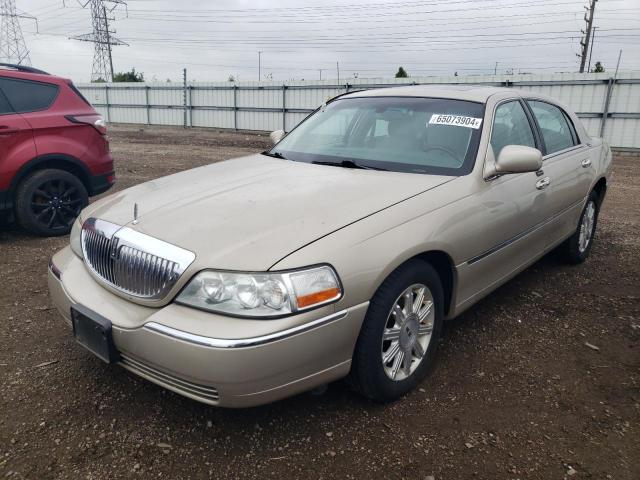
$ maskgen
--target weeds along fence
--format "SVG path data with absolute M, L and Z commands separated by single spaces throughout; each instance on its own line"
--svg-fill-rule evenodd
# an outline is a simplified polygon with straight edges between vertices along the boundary
M 511 87 L 526 91 L 550 95 L 570 106 L 578 114 L 591 136 L 604 136 L 613 147 L 624 149 L 640 149 L 640 72 L 619 72 L 616 77 L 607 72 L 580 74 L 535 74 L 467 76 L 416 77 L 400 79 L 351 79 L 341 82 L 336 80 L 283 82 L 242 82 L 132 83 L 97 83 L 76 85 L 108 122 L 153 125 L 165 125 L 261 131 L 284 130 L 288 132 L 311 112 L 329 98 L 355 90 L 419 84 L 444 85 L 468 84 Z

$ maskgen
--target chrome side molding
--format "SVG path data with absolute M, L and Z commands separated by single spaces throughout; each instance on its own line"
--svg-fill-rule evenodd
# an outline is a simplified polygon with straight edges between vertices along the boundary
M 273 342 L 315 329 L 326 324 L 343 319 L 347 316 L 348 310 L 346 309 L 315 320 L 310 322 L 275 333 L 255 337 L 236 339 L 224 339 L 208 337 L 194 334 L 163 325 L 156 322 L 148 322 L 141 328 L 154 332 L 176 339 L 197 345 L 215 348 L 243 348 L 257 346 Z

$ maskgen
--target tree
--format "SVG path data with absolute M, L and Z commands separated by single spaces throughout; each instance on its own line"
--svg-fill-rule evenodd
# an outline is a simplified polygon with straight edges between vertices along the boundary
M 395 75 L 395 78 L 407 78 L 408 76 L 407 72 L 405 70 L 401 65 Z
M 121 72 L 114 74 L 113 81 L 116 82 L 144 82 L 144 74 L 136 72 L 134 67 L 128 72 Z
M 595 64 L 594 69 L 591 71 L 594 73 L 600 73 L 605 72 L 605 71 L 604 67 L 600 61 L 597 61 Z
M 228 80 L 230 82 L 235 82 L 235 78 L 234 75 L 229 75 Z

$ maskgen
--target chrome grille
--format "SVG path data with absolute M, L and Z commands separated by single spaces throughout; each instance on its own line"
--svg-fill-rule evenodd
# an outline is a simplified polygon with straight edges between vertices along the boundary
M 182 273 L 195 258 L 193 253 L 130 229 L 96 219 L 89 219 L 83 224 L 82 237 L 82 245 L 85 261 L 92 272 L 107 284 L 127 294 L 145 299 L 163 299 L 174 286 Z

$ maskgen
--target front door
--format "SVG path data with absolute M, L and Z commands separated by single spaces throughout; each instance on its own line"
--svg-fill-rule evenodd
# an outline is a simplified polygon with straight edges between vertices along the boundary
M 472 303 L 495 285 L 503 281 L 544 252 L 547 244 L 545 226 L 549 205 L 549 191 L 541 182 L 544 178 L 539 171 L 504 175 L 486 181 L 482 189 L 472 200 L 477 204 L 474 226 L 475 254 L 462 265 L 465 281 L 459 285 L 459 303 Z M 492 126 L 490 147 L 496 159 L 502 150 L 506 145 L 522 145 L 535 148 L 539 147 L 530 118 L 525 112 L 525 108 L 520 100 L 509 100 L 497 105 Z

